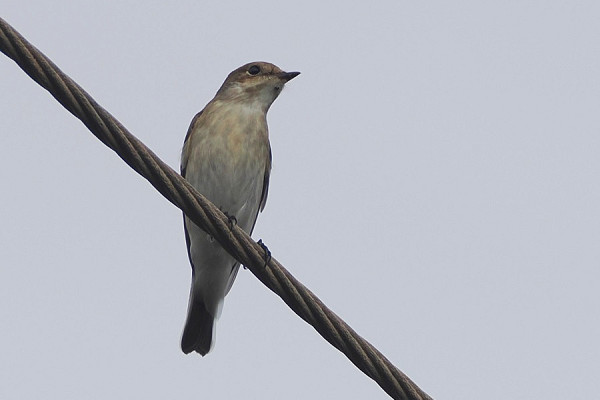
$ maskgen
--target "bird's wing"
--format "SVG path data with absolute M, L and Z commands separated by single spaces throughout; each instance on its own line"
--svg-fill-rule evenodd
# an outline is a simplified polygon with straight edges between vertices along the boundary
M 200 110 L 194 117 L 191 122 L 185 137 L 182 151 L 180 171 L 181 171 L 181 174 L 185 179 L 186 175 L 186 170 L 189 157 L 190 140 L 191 134 L 194 129 L 196 124 L 204 110 Z M 186 225 L 186 219 L 185 214 L 183 214 L 184 226 L 184 231 L 188 256 L 193 274 L 194 272 L 194 264 L 191 256 L 190 249 L 191 241 L 188 228 Z
M 184 140 L 181 159 L 181 164 L 180 169 L 181 175 L 185 178 L 186 174 L 186 170 L 189 156 L 189 151 L 190 145 L 189 140 L 197 122 L 202 114 L 204 109 L 195 115 L 191 122 Z
M 269 153 L 267 161 L 265 165 L 265 169 L 264 174 L 262 191 L 261 198 L 259 205 L 259 207 L 256 212 L 252 226 L 248 234 L 251 235 L 254 229 L 258 216 L 259 212 L 263 211 L 266 204 L 268 193 L 270 173 L 271 172 L 272 156 L 270 145 L 269 146 Z
M 185 214 L 183 214 L 184 228 L 184 232 L 187 252 L 190 263 L 192 270 L 193 275 L 194 273 L 194 266 L 191 254 L 191 241 L 189 233 L 188 228 L 186 225 L 186 219 Z
M 272 158 L 272 154 L 271 149 L 269 144 L 269 154 L 267 162 L 266 161 L 264 176 L 262 192 L 260 203 L 260 210 L 261 212 L 264 208 L 266 204 L 268 192 L 270 172 L 271 170 Z

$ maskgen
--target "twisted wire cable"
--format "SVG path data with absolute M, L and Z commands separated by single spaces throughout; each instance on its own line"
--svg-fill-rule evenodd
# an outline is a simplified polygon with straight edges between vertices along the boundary
M 230 226 L 228 219 L 220 210 L 192 187 L 187 181 L 160 159 L 78 85 L 0 17 L 0 50 L 18 64 L 30 77 L 44 88 L 73 115 L 82 121 L 97 138 L 114 151 L 131 167 L 146 179 L 168 200 L 183 211 L 192 221 L 211 235 L 233 256 L 246 267 L 264 284 L 277 295 L 300 317 L 315 328 L 326 340 L 340 351 L 364 373 L 373 379 L 391 398 L 403 400 L 425 400 L 432 399 L 373 346 L 359 335 L 339 317 L 322 303 L 312 292 L 290 274 L 274 257 L 265 262 L 265 250 L 237 226 Z

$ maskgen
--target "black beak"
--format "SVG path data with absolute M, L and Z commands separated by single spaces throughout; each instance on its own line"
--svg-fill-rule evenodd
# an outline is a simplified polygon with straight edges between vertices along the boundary
M 279 76 L 280 78 L 287 82 L 294 78 L 300 74 L 300 72 L 283 72 L 279 74 Z

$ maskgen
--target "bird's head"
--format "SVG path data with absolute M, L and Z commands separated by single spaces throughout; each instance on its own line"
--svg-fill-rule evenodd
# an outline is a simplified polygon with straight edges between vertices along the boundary
M 267 110 L 280 93 L 287 82 L 300 74 L 300 72 L 285 72 L 278 67 L 270 63 L 264 62 L 253 62 L 242 66 L 230 73 L 217 93 L 216 98 L 227 101 L 241 101 L 256 105 Z

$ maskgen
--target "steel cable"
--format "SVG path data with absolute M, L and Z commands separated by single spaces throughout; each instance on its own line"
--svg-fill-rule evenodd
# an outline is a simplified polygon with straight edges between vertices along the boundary
M 70 112 L 84 123 L 97 138 L 114 151 L 131 167 L 146 179 L 166 198 L 185 213 L 195 223 L 211 235 L 232 255 L 252 272 L 260 281 L 281 298 L 295 313 L 312 326 L 330 343 L 339 350 L 362 371 L 378 383 L 382 389 L 394 399 L 411 400 L 432 399 L 367 341 L 360 336 L 339 317 L 322 303 L 313 293 L 297 280 L 273 257 L 265 266 L 265 250 L 237 226 L 230 227 L 227 217 L 133 135 L 78 85 L 0 17 L 0 50 L 13 60 L 35 81 L 43 87 Z

